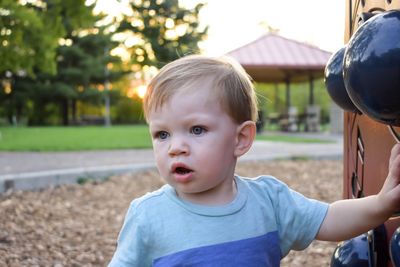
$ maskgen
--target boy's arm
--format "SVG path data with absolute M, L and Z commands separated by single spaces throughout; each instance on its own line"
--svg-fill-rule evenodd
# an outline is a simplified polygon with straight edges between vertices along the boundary
M 355 237 L 385 222 L 392 214 L 400 209 L 400 144 L 396 144 L 392 149 L 389 164 L 389 172 L 386 180 L 379 194 L 358 199 L 354 199 L 342 200 L 335 202 L 330 205 L 326 216 L 316 237 L 317 240 L 334 241 L 340 241 Z
M 131 204 L 125 216 L 125 219 L 121 230 L 118 237 L 118 243 L 116 249 L 112 258 L 107 267 L 127 267 L 150 266 L 151 264 L 149 257 L 147 242 L 148 241 L 146 224 L 147 220 L 143 218 L 142 214 L 138 211 L 137 207 L 138 203 L 135 199 Z

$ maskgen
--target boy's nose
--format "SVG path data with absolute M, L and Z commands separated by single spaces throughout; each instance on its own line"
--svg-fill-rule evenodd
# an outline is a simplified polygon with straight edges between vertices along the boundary
M 176 137 L 175 138 L 171 138 L 169 149 L 168 151 L 169 155 L 174 156 L 184 154 L 188 154 L 189 150 L 189 148 L 187 142 L 183 139 L 185 138 Z

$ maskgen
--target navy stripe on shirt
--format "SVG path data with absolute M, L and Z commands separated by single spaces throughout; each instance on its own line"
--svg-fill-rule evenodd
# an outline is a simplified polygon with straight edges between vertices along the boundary
M 242 266 L 250 267 L 273 266 L 280 266 L 281 253 L 279 245 L 279 239 L 278 232 L 274 231 L 261 236 L 240 240 L 205 246 L 190 249 L 178 252 L 158 258 L 153 262 L 153 266 L 158 267 L 189 266 L 216 267 L 227 266 L 231 267 Z

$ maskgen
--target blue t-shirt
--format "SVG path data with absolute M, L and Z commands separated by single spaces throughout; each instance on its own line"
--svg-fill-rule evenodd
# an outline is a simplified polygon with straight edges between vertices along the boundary
M 220 206 L 206 206 L 194 204 L 178 198 L 173 188 L 167 185 L 132 202 L 128 211 L 119 237 L 116 251 L 109 266 L 231 266 L 279 266 L 281 260 L 291 249 L 301 250 L 307 247 L 315 237 L 327 212 L 328 204 L 307 198 L 289 188 L 285 184 L 270 176 L 262 176 L 255 179 L 244 178 L 236 176 L 237 194 L 235 198 L 231 203 Z

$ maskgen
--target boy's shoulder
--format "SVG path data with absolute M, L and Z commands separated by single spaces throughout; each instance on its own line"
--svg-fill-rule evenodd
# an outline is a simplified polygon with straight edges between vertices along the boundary
M 154 191 L 146 193 L 146 194 L 140 197 L 135 199 L 131 202 L 131 206 L 135 207 L 137 209 L 144 208 L 147 206 L 152 206 L 157 205 L 161 203 L 163 203 L 166 192 L 166 189 L 167 185 L 165 185 L 160 188 Z
M 240 180 L 245 184 L 248 189 L 249 194 L 259 195 L 273 199 L 277 197 L 281 194 L 290 194 L 291 190 L 288 185 L 273 176 L 269 175 L 263 175 L 256 177 L 252 178 L 244 177 L 239 177 Z
M 269 175 L 264 175 L 260 176 L 251 178 L 247 177 L 240 177 L 239 175 L 239 179 L 240 179 L 249 186 L 252 187 L 269 187 L 271 186 L 275 188 L 276 187 L 287 187 L 287 185 L 283 182 L 273 176 Z

